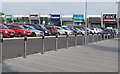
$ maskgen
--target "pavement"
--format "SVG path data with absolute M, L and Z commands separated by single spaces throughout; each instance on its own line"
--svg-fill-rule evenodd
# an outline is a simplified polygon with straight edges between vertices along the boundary
M 3 60 L 3 72 L 118 72 L 118 39 L 110 39 L 112 40 L 108 40 L 92 43 L 91 43 L 88 45 L 82 45 L 75 47 L 70 47 L 67 49 L 63 48 L 56 51 L 50 51 L 43 54 L 38 53 L 36 54 L 28 55 L 27 58 L 24 59 L 23 57 L 15 58 L 11 59 Z

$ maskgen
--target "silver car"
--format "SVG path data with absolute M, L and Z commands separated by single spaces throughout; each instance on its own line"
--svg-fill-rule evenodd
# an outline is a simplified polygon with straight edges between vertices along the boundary
M 44 36 L 44 32 L 39 30 L 37 30 L 33 27 L 28 25 L 23 25 L 24 28 L 30 30 L 32 32 L 32 36 Z

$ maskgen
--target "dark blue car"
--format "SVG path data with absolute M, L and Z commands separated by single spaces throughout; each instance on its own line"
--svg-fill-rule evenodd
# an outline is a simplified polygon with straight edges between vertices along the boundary
M 32 26 L 36 29 L 44 32 L 44 35 L 47 36 L 51 35 L 51 33 L 44 25 L 40 24 L 41 25 L 37 24 L 26 24 Z

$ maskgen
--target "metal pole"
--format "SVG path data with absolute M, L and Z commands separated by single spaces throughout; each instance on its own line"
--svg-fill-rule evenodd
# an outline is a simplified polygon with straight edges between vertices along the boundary
M 75 34 L 75 48 L 77 45 L 77 34 Z
M 100 34 L 100 41 L 102 41 L 102 34 Z
M 103 25 L 103 13 L 101 11 L 101 27 L 105 27 Z
M 98 39 L 99 35 L 97 33 L 97 41 L 95 42 L 98 42 Z
M 85 34 L 84 38 L 85 42 L 84 40 L 85 46 L 87 43 L 87 28 L 86 30 L 87 26 L 87 0 L 86 0 L 85 9 Z
M 103 34 L 104 36 L 104 41 L 105 39 L 105 34 Z
M 38 13 L 39 15 L 39 26 L 41 22 L 40 19 L 41 21 L 40 17 L 40 13 Z
M 68 34 L 66 32 L 66 49 L 68 49 Z
M 73 26 L 74 24 L 74 12 L 73 14 Z
M 26 52 L 27 50 L 27 36 L 24 36 L 24 58 L 28 57 L 27 56 Z
M 62 27 L 62 14 L 60 14 L 61 24 Z
M 108 38 L 108 33 L 107 35 L 107 40 Z
M 0 45 L 1 48 L 0 49 L 0 73 L 2 73 L 2 56 L 3 44 L 3 36 L 1 32 L 0 35 L 0 42 L 1 40 Z
M 14 18 L 12 14 L 12 24 L 13 22 L 14 24 L 14 19 L 13 18 Z
M 30 13 L 29 14 L 29 24 L 31 24 L 31 20 Z
M 94 42 L 97 42 L 98 37 L 96 36 L 99 34 L 94 35 L 97 37 L 95 39 L 97 40 Z
M 42 54 L 44 54 L 44 41 L 45 37 L 43 35 L 42 37 Z
M 3 23 L 7 24 L 7 20 L 6 15 L 5 13 L 4 16 L 5 22 Z
M 117 18 L 117 28 L 118 32 L 120 29 L 119 26 L 120 28 L 119 20 L 119 15 L 120 17 L 119 13 L 120 15 L 120 9 L 119 11 L 120 7 L 119 8 L 120 1 L 116 3 L 118 4 Z
M 58 35 L 56 35 L 55 46 L 55 51 L 57 51 L 58 47 Z
M 100 41 L 100 34 L 98 34 L 98 41 Z
M 0 46 L 1 46 L 0 51 L 0 63 L 2 63 L 2 56 L 3 44 L 3 36 L 1 32 L 0 34 L 0 41 L 1 39 Z
M 94 41 L 94 34 L 92 34 L 92 44 Z

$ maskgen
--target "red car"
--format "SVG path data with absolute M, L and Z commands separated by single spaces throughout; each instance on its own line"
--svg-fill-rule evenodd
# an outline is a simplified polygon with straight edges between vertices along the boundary
M 15 31 L 9 29 L 4 25 L 0 24 L 0 33 L 4 34 L 3 35 L 3 37 L 13 37 L 15 35 Z
M 26 36 L 30 36 L 32 34 L 29 30 L 25 29 L 22 25 L 14 24 L 10 24 L 6 25 L 8 28 L 15 31 L 15 36 L 20 36 L 18 37 Z
M 59 33 L 52 27 L 50 26 L 44 26 L 52 33 L 50 34 L 55 35 Z

